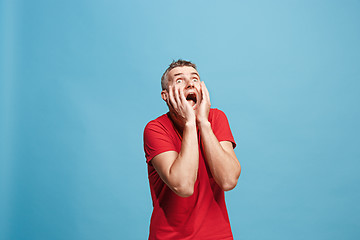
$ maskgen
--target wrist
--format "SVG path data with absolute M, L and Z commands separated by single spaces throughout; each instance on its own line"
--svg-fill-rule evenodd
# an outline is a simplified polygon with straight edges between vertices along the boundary
M 211 125 L 209 121 L 207 120 L 209 119 L 205 119 L 201 120 L 198 120 L 197 122 L 197 126 L 200 128 L 211 128 Z
M 185 127 L 191 127 L 189 128 L 193 127 L 196 127 L 196 122 L 194 121 L 188 121 L 186 122 L 185 123 Z

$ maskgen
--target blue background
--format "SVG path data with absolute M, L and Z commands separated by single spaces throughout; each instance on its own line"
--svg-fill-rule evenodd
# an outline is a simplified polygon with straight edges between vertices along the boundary
M 175 1 L 61 0 L 1 0 L 0 59 L 0 239 L 33 240 L 146 239 L 152 207 L 142 143 L 142 133 L 147 122 L 166 112 L 167 107 L 160 97 L 160 77 L 172 59 L 182 58 L 196 62 L 201 76 L 210 91 L 212 106 L 223 110 L 227 115 L 237 143 L 236 153 L 242 166 L 242 173 L 236 188 L 226 194 L 229 214 L 235 239 L 254 240 L 281 239 L 360 239 L 360 126 L 360 43 L 360 0 L 313 0 Z

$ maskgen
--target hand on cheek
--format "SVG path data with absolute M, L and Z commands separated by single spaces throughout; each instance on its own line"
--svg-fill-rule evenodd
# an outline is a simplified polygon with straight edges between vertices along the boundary
M 188 122 L 193 122 L 194 124 L 196 119 L 195 112 L 191 106 L 187 101 L 184 94 L 183 89 L 178 87 L 169 86 L 169 94 L 168 92 L 169 99 L 168 103 L 170 111 L 171 112 L 175 115 L 175 117 L 179 120 L 184 124 Z
M 204 82 L 201 82 L 200 89 L 200 93 L 201 93 L 199 105 L 196 111 L 196 119 L 198 124 L 203 122 L 207 122 L 208 121 L 208 117 L 211 105 L 210 100 L 209 93 L 206 87 Z

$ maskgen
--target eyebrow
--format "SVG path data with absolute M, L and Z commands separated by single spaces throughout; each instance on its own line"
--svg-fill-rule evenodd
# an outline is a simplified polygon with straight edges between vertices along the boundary
M 200 77 L 198 73 L 194 72 L 192 72 L 191 75 L 198 75 L 196 76 Z M 183 75 L 183 73 L 176 73 L 178 74 L 174 74 L 174 77 L 181 75 Z

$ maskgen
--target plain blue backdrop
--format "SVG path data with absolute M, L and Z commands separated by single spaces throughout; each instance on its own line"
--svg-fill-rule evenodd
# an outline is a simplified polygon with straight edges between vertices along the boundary
M 172 59 L 182 58 L 195 62 L 210 92 L 212 106 L 222 110 L 227 114 L 237 145 L 235 150 L 242 167 L 242 173 L 236 188 L 226 194 L 229 214 L 235 240 L 287 240 L 314 239 L 319 240 L 360 239 L 360 126 L 360 0 L 285 0 L 193 1 L 45 0 L 2 0 L 0 15 L 0 209 L 0 240 L 88 240 L 147 239 L 149 222 L 152 209 L 142 139 L 143 130 L 147 122 L 166 112 L 167 107 L 160 97 L 160 77 Z

